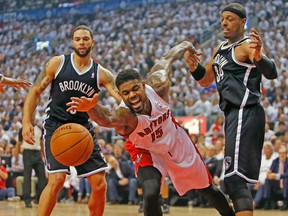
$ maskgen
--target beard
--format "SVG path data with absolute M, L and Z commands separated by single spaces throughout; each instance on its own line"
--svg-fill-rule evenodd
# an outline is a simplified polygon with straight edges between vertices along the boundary
M 92 44 L 91 46 L 87 48 L 85 53 L 80 53 L 78 49 L 77 49 L 73 46 L 72 48 L 78 56 L 82 57 L 86 57 L 90 52 L 92 49 Z

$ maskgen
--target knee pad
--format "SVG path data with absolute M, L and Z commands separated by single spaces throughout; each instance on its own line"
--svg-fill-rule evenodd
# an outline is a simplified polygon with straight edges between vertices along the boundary
M 232 176 L 234 177 L 229 177 L 224 179 L 224 183 L 227 190 L 228 194 L 232 201 L 234 206 L 235 212 L 246 211 L 253 211 L 253 202 L 251 194 L 247 186 L 247 184 L 245 180 L 238 176 Z

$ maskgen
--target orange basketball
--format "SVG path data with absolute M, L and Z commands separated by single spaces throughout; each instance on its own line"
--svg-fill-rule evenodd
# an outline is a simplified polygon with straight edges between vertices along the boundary
M 94 146 L 94 142 L 92 136 L 88 130 L 83 126 L 79 124 L 73 123 L 68 123 L 63 125 L 56 129 L 52 136 L 50 145 L 51 151 L 53 155 L 57 161 L 64 165 L 71 166 L 77 166 L 83 164 L 89 158 L 92 153 Z

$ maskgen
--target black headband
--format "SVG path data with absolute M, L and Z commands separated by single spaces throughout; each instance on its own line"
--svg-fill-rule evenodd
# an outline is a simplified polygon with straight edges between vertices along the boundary
M 229 6 L 225 7 L 222 11 L 222 13 L 225 11 L 229 11 L 237 15 L 242 18 L 246 18 L 246 13 L 244 13 L 237 9 Z

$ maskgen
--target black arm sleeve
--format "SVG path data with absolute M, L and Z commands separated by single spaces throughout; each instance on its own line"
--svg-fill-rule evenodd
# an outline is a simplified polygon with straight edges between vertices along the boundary
M 263 56 L 260 61 L 256 61 L 254 58 L 254 61 L 253 61 L 259 71 L 268 79 L 273 79 L 277 78 L 277 70 L 275 64 L 275 63 L 265 56 Z

